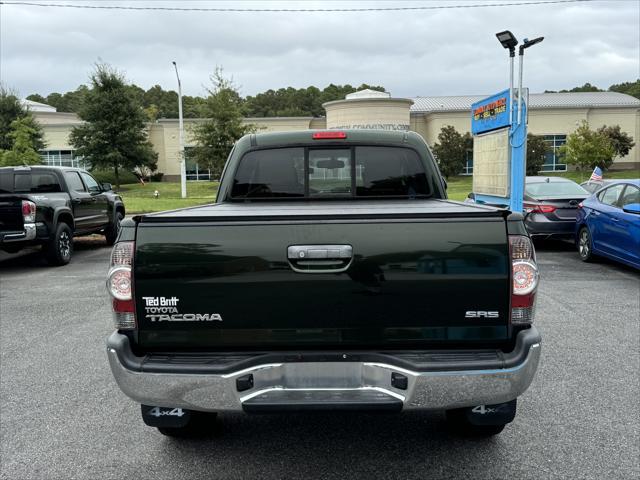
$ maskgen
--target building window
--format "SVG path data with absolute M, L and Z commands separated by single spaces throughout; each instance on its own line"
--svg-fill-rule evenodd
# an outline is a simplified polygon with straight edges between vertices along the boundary
M 197 162 L 191 158 L 193 153 L 193 147 L 185 147 L 184 153 L 186 162 L 185 166 L 186 170 L 186 179 L 194 181 L 207 181 L 211 180 L 211 174 L 209 169 L 201 165 Z
M 85 161 L 83 157 L 75 155 L 73 150 L 44 150 L 39 152 L 43 163 L 50 166 L 60 166 L 80 168 L 87 169 L 90 165 Z
M 465 164 L 462 171 L 461 175 L 472 175 L 473 173 L 473 151 L 471 150 L 466 152 L 465 159 Z
M 566 135 L 545 135 L 544 138 L 550 150 L 546 154 L 545 162 L 540 170 L 544 172 L 563 171 L 567 171 L 567 166 L 564 162 L 564 156 L 559 153 L 559 148 L 566 143 Z

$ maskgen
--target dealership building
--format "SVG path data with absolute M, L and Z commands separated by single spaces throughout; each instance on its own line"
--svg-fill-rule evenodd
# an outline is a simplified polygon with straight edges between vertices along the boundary
M 461 133 L 471 131 L 471 105 L 488 95 L 436 96 L 408 98 L 394 98 L 389 93 L 364 90 L 348 95 L 345 99 L 324 103 L 326 117 L 281 117 L 245 118 L 245 123 L 254 125 L 258 133 L 291 130 L 369 128 L 392 130 L 411 130 L 421 134 L 430 145 L 434 144 L 442 127 L 452 125 Z M 620 125 L 622 130 L 632 136 L 636 144 L 627 156 L 616 160 L 612 169 L 640 169 L 640 100 L 628 95 L 614 92 L 581 92 L 577 93 L 542 93 L 530 95 L 528 105 L 528 129 L 530 133 L 543 136 L 550 147 L 542 170 L 546 172 L 564 171 L 568 168 L 558 150 L 582 121 L 587 121 L 592 129 L 606 125 Z M 28 100 L 24 101 L 43 128 L 47 148 L 41 152 L 44 163 L 52 165 L 84 166 L 83 160 L 75 155 L 69 140 L 71 129 L 82 122 L 75 114 L 58 112 L 52 107 Z M 164 173 L 164 180 L 179 180 L 180 160 L 178 119 L 160 119 L 149 124 L 149 138 L 158 154 L 158 171 Z M 185 119 L 185 156 L 187 160 L 187 175 L 189 180 L 210 180 L 210 174 L 206 167 L 189 160 L 189 150 L 194 145 L 189 131 L 200 119 Z M 473 173 L 473 160 L 468 158 L 462 174 Z

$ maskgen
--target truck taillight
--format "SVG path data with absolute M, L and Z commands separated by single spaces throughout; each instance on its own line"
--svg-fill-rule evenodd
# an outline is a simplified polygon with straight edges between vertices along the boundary
M 130 241 L 115 243 L 111 256 L 110 267 L 107 277 L 107 289 L 112 298 L 112 305 L 114 316 L 115 327 L 120 330 L 130 330 L 136 328 L 135 310 L 135 306 L 132 293 L 133 287 L 133 279 L 132 270 L 133 262 L 134 242 Z
M 35 223 L 36 215 L 36 203 L 26 200 L 22 200 L 22 209 L 23 223 Z
M 533 322 L 535 310 L 535 296 L 539 280 L 539 271 L 536 263 L 535 252 L 533 245 L 529 237 L 522 235 L 509 235 L 510 245 L 510 252 L 512 268 L 511 317 L 512 324 L 529 324 Z

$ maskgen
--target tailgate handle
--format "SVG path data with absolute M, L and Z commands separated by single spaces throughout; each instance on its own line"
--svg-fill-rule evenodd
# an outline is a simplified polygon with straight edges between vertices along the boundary
M 353 250 L 351 245 L 293 245 L 288 247 L 287 252 L 287 257 L 292 269 L 299 273 L 338 273 L 346 271 L 349 267 L 353 259 Z

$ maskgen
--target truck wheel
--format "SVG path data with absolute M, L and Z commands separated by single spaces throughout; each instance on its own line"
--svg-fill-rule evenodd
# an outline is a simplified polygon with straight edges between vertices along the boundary
M 73 250 L 73 234 L 71 228 L 65 223 L 61 223 L 57 225 L 53 234 L 49 240 L 44 246 L 44 251 L 47 261 L 52 265 L 59 266 L 69 264 Z
M 114 220 L 105 230 L 105 237 L 107 245 L 113 245 L 117 238 L 120 228 L 120 224 L 124 217 L 122 213 L 118 211 L 115 216 Z
M 578 236 L 578 252 L 581 260 L 585 262 L 592 262 L 594 259 L 592 244 L 593 244 L 592 239 L 590 232 L 587 227 L 583 226 L 580 230 Z
M 217 418 L 217 413 L 191 412 L 191 416 L 188 423 L 184 426 L 180 427 L 157 427 L 158 431 L 165 436 L 177 438 L 192 438 L 203 437 L 211 434 Z

